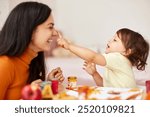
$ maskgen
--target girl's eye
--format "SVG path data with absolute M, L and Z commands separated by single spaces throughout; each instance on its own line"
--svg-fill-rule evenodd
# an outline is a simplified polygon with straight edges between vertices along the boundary
M 114 41 L 117 41 L 115 38 Z

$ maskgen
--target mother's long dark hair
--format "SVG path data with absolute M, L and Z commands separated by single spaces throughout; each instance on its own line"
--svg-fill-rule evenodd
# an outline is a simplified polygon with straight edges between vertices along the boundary
M 31 41 L 32 34 L 35 29 L 38 25 L 43 23 L 48 18 L 51 13 L 51 9 L 46 5 L 41 3 L 35 2 L 24 2 L 22 3 L 21 3 L 14 8 L 9 15 L 1 31 L 0 36 L 0 55 L 15 56 L 20 56 L 26 49 Z M 43 52 L 39 52 L 37 57 L 33 59 L 31 63 L 30 64 L 29 73 L 29 77 L 27 83 L 31 83 L 33 81 L 37 79 L 41 79 L 44 80 L 45 78 L 45 67 L 44 54 Z

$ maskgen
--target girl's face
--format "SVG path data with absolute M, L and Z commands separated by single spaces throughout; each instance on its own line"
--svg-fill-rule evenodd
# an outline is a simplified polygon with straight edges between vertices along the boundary
M 108 53 L 114 52 L 118 52 L 122 54 L 125 54 L 126 50 L 121 40 L 116 33 L 112 40 L 109 41 L 107 45 L 105 53 L 107 54 Z
M 53 38 L 53 36 L 55 36 L 57 32 L 56 31 L 54 28 L 54 21 L 52 15 L 50 15 L 47 20 L 43 23 L 37 26 L 32 35 L 32 39 L 29 45 L 29 49 L 30 48 L 36 52 L 45 51 L 51 50 L 50 49 L 50 48 Z

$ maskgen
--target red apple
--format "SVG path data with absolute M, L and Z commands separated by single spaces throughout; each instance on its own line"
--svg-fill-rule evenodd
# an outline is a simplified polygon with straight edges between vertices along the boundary
M 42 98 L 42 96 L 41 91 L 39 87 L 35 85 L 27 85 L 25 86 L 24 86 L 21 92 L 21 96 L 23 100 L 41 100 Z

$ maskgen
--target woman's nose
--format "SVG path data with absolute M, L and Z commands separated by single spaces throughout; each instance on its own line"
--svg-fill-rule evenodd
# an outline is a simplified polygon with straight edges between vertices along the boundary
M 54 36 L 58 36 L 58 32 L 54 27 L 52 34 Z

